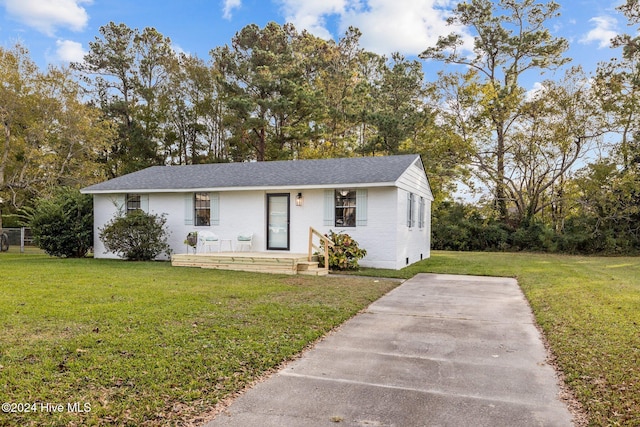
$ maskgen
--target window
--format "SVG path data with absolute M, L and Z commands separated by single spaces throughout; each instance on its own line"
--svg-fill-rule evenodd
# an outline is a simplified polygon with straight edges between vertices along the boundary
M 407 193 L 407 227 L 411 228 L 415 227 L 416 218 L 415 207 L 415 195 L 412 193 Z
M 425 199 L 422 197 L 420 197 L 419 212 L 418 223 L 419 223 L 418 227 L 421 229 L 425 227 L 425 222 L 426 224 L 425 217 L 425 207 L 426 209 Z
M 139 194 L 127 194 L 126 197 L 126 213 L 129 214 L 136 211 L 141 209 L 142 208 L 141 203 L 141 195 Z
M 219 209 L 220 205 L 219 193 L 184 193 L 184 224 L 190 226 L 214 226 L 220 224 L 220 213 Z
M 195 193 L 195 226 L 210 226 L 211 208 L 211 204 L 210 195 L 207 193 Z
M 324 195 L 324 206 L 323 223 L 325 226 L 348 227 L 356 227 L 367 226 L 368 196 L 368 190 L 364 188 L 360 188 L 356 190 L 346 189 L 326 189 Z
M 335 190 L 335 227 L 356 227 L 356 190 L 341 189 L 343 190 Z

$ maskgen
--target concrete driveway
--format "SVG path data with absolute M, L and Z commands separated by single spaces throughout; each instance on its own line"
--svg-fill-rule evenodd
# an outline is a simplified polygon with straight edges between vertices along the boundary
M 554 369 L 546 363 L 546 352 L 527 303 L 515 279 L 431 274 L 420 274 L 404 283 L 371 305 L 362 313 L 347 322 L 294 362 L 242 395 L 206 426 L 400 426 L 572 426 L 571 416 L 566 406 L 558 399 L 559 389 Z

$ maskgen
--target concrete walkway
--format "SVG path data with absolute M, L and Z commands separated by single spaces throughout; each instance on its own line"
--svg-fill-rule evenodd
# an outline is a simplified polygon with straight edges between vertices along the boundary
M 419 274 L 384 296 L 323 340 L 297 360 L 241 396 L 206 426 L 286 426 L 475 426 L 571 426 L 571 416 L 567 408 L 558 398 L 559 390 L 554 369 L 545 362 L 546 354 L 529 307 L 515 280 L 511 279 L 429 274 Z

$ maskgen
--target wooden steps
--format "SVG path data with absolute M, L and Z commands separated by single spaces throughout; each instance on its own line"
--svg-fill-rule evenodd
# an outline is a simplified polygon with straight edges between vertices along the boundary
M 319 262 L 315 261 L 310 262 L 306 260 L 297 264 L 297 274 L 306 275 L 319 276 L 323 276 L 328 275 L 328 271 L 322 268 L 319 268 Z
M 319 268 L 317 261 L 307 261 L 307 256 L 303 254 L 260 252 L 221 252 L 219 253 L 189 254 L 173 254 L 171 260 L 172 266 L 195 267 L 226 270 L 244 271 L 293 275 L 298 274 L 319 276 L 329 274 L 326 270 Z

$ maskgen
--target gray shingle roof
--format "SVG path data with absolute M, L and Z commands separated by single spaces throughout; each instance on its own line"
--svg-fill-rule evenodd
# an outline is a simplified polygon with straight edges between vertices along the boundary
M 123 192 L 136 190 L 153 191 L 169 191 L 199 189 L 293 187 L 325 186 L 351 184 L 372 184 L 393 183 L 419 158 L 418 154 L 380 157 L 362 157 L 331 159 L 211 164 L 176 166 L 155 166 L 81 189 L 83 193 Z

